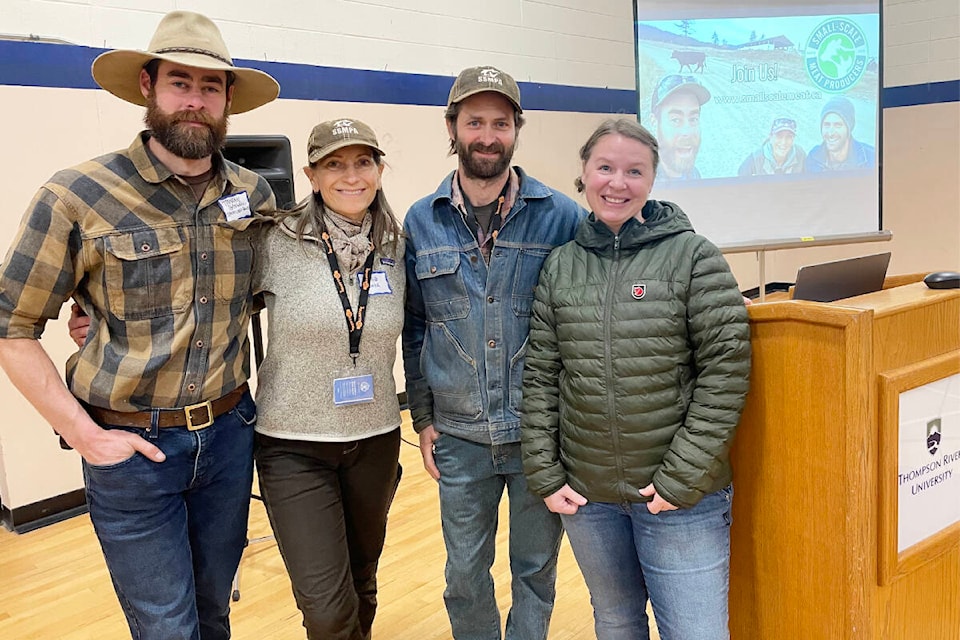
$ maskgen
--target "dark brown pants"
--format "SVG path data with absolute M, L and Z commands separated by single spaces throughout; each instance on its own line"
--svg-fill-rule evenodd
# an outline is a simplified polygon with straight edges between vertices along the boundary
M 256 459 L 260 488 L 279 548 L 292 583 L 294 596 L 301 612 L 309 640 L 363 640 L 369 637 L 377 606 L 376 570 L 384 542 L 387 514 L 400 478 L 399 453 L 399 433 L 398 429 L 385 434 L 353 442 L 337 443 L 279 439 L 257 434 Z

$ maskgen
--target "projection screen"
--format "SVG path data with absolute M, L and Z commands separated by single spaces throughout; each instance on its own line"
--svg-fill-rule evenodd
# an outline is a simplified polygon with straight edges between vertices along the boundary
M 697 230 L 721 246 L 787 244 L 803 240 L 850 236 L 873 240 L 881 227 L 881 27 L 879 2 L 832 2 L 636 0 L 634 5 L 638 108 L 638 119 L 659 139 L 661 162 L 651 197 L 677 202 L 686 211 Z

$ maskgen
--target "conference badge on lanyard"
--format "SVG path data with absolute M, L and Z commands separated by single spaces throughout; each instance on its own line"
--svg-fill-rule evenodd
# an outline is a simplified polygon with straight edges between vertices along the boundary
M 374 400 L 374 387 L 372 374 L 358 375 L 346 377 L 339 377 L 334 380 L 334 385 L 333 389 L 334 397 L 334 405 L 339 406 L 357 404 L 371 402 Z
M 364 264 L 360 281 L 360 293 L 356 310 L 352 309 L 345 289 L 343 276 L 328 233 L 324 231 L 321 236 L 326 248 L 328 260 L 334 283 L 342 304 L 349 338 L 349 354 L 353 362 L 353 369 L 338 376 L 333 381 L 333 400 L 336 407 L 370 402 L 374 401 L 374 387 L 372 374 L 357 366 L 357 360 L 361 354 L 359 349 L 366 316 L 366 309 L 370 293 L 372 268 L 374 259 L 374 249 L 371 242 L 367 258 Z

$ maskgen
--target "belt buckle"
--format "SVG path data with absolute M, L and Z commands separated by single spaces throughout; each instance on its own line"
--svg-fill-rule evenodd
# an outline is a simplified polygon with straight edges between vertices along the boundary
M 186 406 L 183 410 L 185 415 L 186 425 L 189 431 L 195 431 L 203 429 L 214 423 L 214 417 L 211 402 L 207 401 L 195 404 Z M 206 409 L 207 415 L 207 421 L 200 423 L 195 423 L 193 417 L 193 412 L 200 409 Z

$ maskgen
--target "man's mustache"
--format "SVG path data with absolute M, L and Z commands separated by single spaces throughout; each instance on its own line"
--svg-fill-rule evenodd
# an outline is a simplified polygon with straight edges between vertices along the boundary
M 468 150 L 472 152 L 477 151 L 483 153 L 504 153 L 505 149 L 502 143 L 496 142 L 489 145 L 486 145 L 476 142 L 469 145 Z

